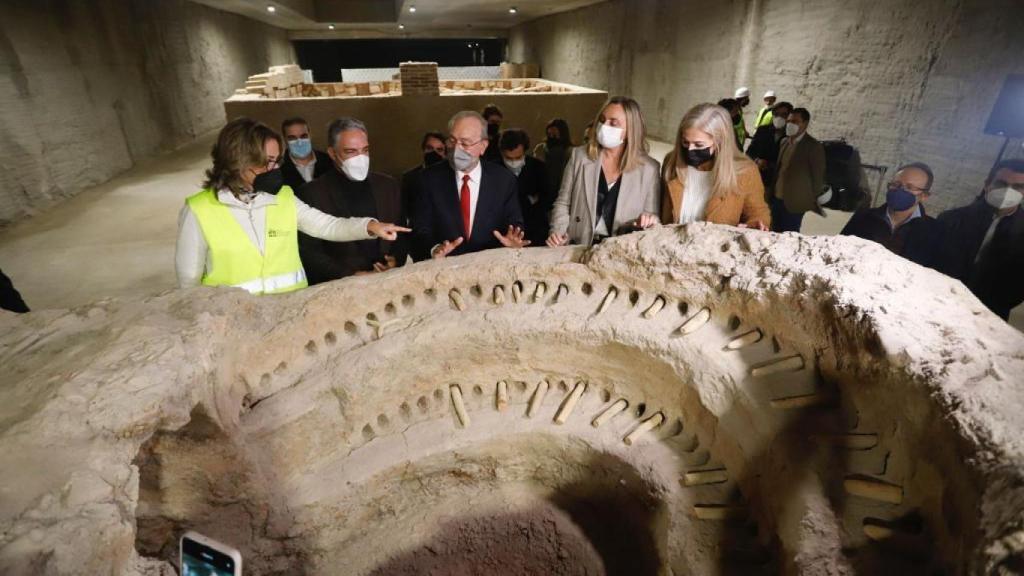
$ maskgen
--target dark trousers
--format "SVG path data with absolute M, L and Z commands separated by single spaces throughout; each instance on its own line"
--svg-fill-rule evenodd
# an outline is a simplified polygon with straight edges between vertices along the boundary
M 804 213 L 796 214 L 790 213 L 785 207 L 783 200 L 772 196 L 770 204 L 772 219 L 772 230 L 776 232 L 799 232 L 802 224 Z

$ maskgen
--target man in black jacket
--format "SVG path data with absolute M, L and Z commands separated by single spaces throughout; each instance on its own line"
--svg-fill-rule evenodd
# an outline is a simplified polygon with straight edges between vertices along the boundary
M 418 192 L 416 188 L 418 184 L 420 173 L 426 168 L 446 160 L 445 136 L 439 132 L 427 132 L 423 137 L 421 143 L 422 163 L 407 171 L 401 176 L 401 193 L 403 212 L 408 221 L 402 224 L 412 227 L 411 219 L 415 216 L 415 203 Z M 427 255 L 418 255 L 414 253 L 413 257 L 418 260 L 423 259 Z
M 330 171 L 298 190 L 298 197 L 310 206 L 335 217 L 370 217 L 387 222 L 405 222 L 398 184 L 391 176 L 369 171 L 369 143 L 365 124 L 353 118 L 344 118 L 333 121 L 328 130 Z M 408 250 L 406 239 L 401 236 L 393 242 L 376 239 L 340 243 L 324 241 L 299 233 L 300 256 L 310 285 L 358 274 L 384 271 L 405 263 Z
M 793 105 L 788 102 L 779 102 L 771 109 L 772 119 L 772 124 L 758 127 L 746 152 L 747 156 L 753 160 L 758 167 L 766 193 L 770 198 L 775 178 L 781 142 L 786 135 L 785 130 L 788 116 L 793 111 Z
M 499 145 L 504 164 L 517 178 L 519 202 L 525 225 L 525 237 L 535 246 L 544 246 L 549 232 L 549 214 L 556 198 L 548 187 L 545 163 L 527 154 L 529 147 L 529 138 L 525 131 L 518 129 L 508 129 L 501 133 Z
M 893 181 L 888 184 L 887 202 L 880 207 L 857 210 L 840 234 L 855 236 L 879 243 L 897 255 L 923 266 L 935 268 L 941 244 L 941 227 L 935 219 L 925 214 L 923 202 L 929 197 L 934 178 L 930 167 L 922 163 L 910 163 L 899 168 Z
M 938 270 L 962 281 L 990 310 L 1005 320 L 1009 317 L 1011 309 L 1024 302 L 1024 210 L 1021 206 L 1021 200 L 1024 195 L 1024 159 L 1007 159 L 996 164 L 986 181 L 983 194 L 970 205 L 942 213 L 938 219 L 943 226 L 945 241 Z
M 518 199 L 518 187 L 514 175 L 502 165 L 480 160 L 489 145 L 486 120 L 475 111 L 463 111 L 454 115 L 448 125 L 448 162 L 437 164 L 420 172 L 414 234 L 422 252 L 434 258 L 439 258 L 501 247 L 520 247 L 530 244 L 524 237 L 523 222 Z
M 328 155 L 318 150 L 313 149 L 308 123 L 303 118 L 294 117 L 285 120 L 282 124 L 282 134 L 285 139 L 288 150 L 281 167 L 284 184 L 290 187 L 297 192 L 300 187 L 330 171 L 332 167 L 332 163 Z

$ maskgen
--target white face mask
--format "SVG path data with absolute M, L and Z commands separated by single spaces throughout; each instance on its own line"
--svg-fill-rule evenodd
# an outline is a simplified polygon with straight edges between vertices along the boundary
M 343 172 L 350 180 L 357 181 L 362 181 L 366 179 L 369 171 L 370 159 L 368 155 L 364 154 L 359 155 L 343 160 L 341 168 Z
M 504 159 L 504 163 L 508 169 L 512 171 L 516 176 L 519 176 L 522 170 L 525 165 L 525 158 L 519 158 L 521 159 L 514 160 Z
M 787 124 L 787 120 L 783 117 L 779 116 L 778 117 L 774 117 L 772 122 L 775 129 L 781 130 L 785 128 Z
M 986 201 L 997 210 L 1001 210 L 1011 208 L 1020 204 L 1024 196 L 1021 192 L 1009 187 L 994 189 L 988 191 L 985 196 Z
M 799 133 L 800 129 L 798 125 L 794 123 L 788 122 L 785 127 L 786 131 L 786 135 L 791 137 L 795 136 Z
M 471 170 L 475 165 L 477 161 L 477 158 L 459 146 L 456 146 L 449 156 L 451 165 L 456 171 L 467 172 Z
M 597 136 L 598 143 L 604 148 L 613 149 L 618 147 L 623 144 L 624 129 L 611 126 L 605 123 L 600 123 L 599 126 Z

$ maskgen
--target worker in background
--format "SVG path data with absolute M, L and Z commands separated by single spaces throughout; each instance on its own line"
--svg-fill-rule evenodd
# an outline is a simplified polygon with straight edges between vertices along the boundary
M 746 141 L 750 137 L 745 124 L 745 120 L 743 116 L 745 109 L 750 104 L 750 90 L 746 87 L 740 87 L 735 92 L 734 97 L 739 107 L 739 118 L 733 117 L 741 152 L 745 149 Z
M 730 115 L 733 128 L 733 132 L 737 147 L 742 151 L 744 148 L 744 141 L 746 137 L 745 129 L 742 118 L 742 110 L 737 100 L 730 98 L 718 100 L 717 105 L 725 109 Z
M 994 167 L 986 181 L 982 195 L 969 206 L 945 211 L 937 219 L 943 227 L 944 243 L 940 258 L 939 270 L 963 282 L 992 312 L 1006 320 L 1011 310 L 1024 302 L 1024 209 L 1021 204 L 1024 193 L 1024 158 L 1001 160 Z
M 534 151 L 534 156 L 545 163 L 546 172 L 545 174 L 547 191 L 556 196 L 560 187 L 563 174 L 573 147 L 570 130 L 567 122 L 560 118 L 555 118 L 549 122 L 546 128 L 546 140 L 538 144 Z
M 290 187 L 284 186 L 280 166 L 282 151 L 282 138 L 263 124 L 247 118 L 239 118 L 228 123 L 221 131 L 211 153 L 213 165 L 206 173 L 204 189 L 188 198 L 179 216 L 179 232 L 176 248 L 176 273 L 180 287 L 204 285 L 240 287 L 254 294 L 294 291 L 308 285 L 299 254 L 297 232 L 336 242 L 378 238 L 392 241 L 409 229 L 367 218 L 335 218 L 310 207 L 297 198 Z
M 772 113 L 776 100 L 776 95 L 773 90 L 769 90 L 764 95 L 763 100 L 765 105 L 759 112 L 755 124 L 755 132 L 762 127 L 771 126 L 772 122 Z
M 364 123 L 354 118 L 341 118 L 332 122 L 328 129 L 328 151 L 333 169 L 299 190 L 299 198 L 313 208 L 335 217 L 356 218 L 370 218 L 394 222 L 404 222 L 406 218 L 402 211 L 400 190 L 397 181 L 390 176 L 370 171 L 371 159 L 368 131 Z M 343 243 L 331 242 L 300 232 L 299 237 L 300 254 L 310 285 L 321 283 L 353 275 L 380 272 L 405 264 L 408 253 L 406 237 L 400 237 L 394 242 L 375 238 Z
M 899 168 L 893 180 L 889 182 L 885 204 L 874 208 L 863 208 L 856 211 L 840 234 L 863 238 L 880 244 L 895 254 L 923 266 L 936 268 L 941 247 L 941 226 L 938 221 L 925 213 L 924 202 L 929 198 L 934 179 L 932 170 L 925 163 L 910 163 Z
M 506 129 L 500 136 L 499 146 L 505 165 L 517 178 L 519 200 L 523 219 L 526 239 L 534 246 L 543 246 L 547 238 L 549 227 L 549 213 L 554 201 L 557 190 L 551 191 L 547 185 L 547 168 L 545 162 L 526 154 L 529 147 L 529 137 L 525 131 L 518 129 Z
M 818 199 L 824 192 L 826 164 L 824 146 L 807 132 L 811 116 L 806 108 L 795 108 L 787 119 L 786 136 L 782 141 L 780 148 L 777 174 L 774 187 L 774 195 L 771 200 L 772 216 L 772 229 L 777 232 L 800 231 L 803 217 L 806 212 L 819 210 Z

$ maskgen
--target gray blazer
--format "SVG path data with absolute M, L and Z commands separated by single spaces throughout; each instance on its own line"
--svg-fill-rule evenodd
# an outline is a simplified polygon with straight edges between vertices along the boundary
M 550 234 L 568 234 L 570 243 L 588 246 L 592 244 L 596 224 L 597 192 L 601 166 L 600 160 L 589 159 L 585 145 L 574 148 L 564 171 L 560 189 L 550 215 Z M 629 225 L 643 213 L 660 214 L 660 176 L 658 163 L 645 154 L 641 157 L 639 166 L 622 174 L 618 197 L 616 204 L 615 221 L 609 230 L 613 235 L 628 232 Z

